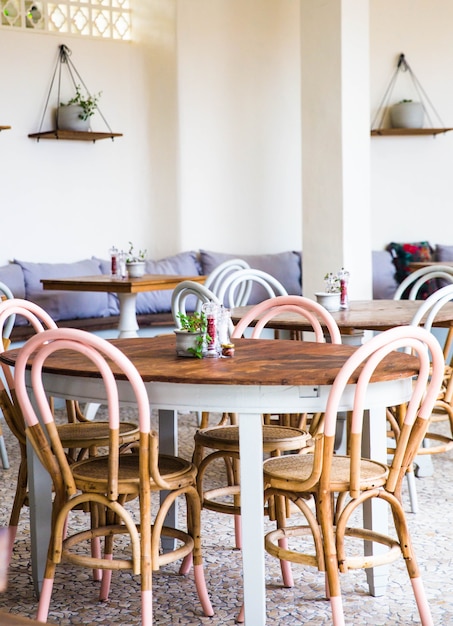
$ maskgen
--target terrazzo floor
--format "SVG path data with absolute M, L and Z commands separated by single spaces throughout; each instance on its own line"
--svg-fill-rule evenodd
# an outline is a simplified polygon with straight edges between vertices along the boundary
M 169 566 L 153 576 L 154 620 L 155 625 L 177 624 L 218 626 L 234 624 L 242 603 L 241 553 L 233 548 L 233 526 L 231 517 L 202 511 L 202 532 L 206 578 L 215 613 L 211 619 L 203 616 L 197 599 L 192 575 L 178 576 L 176 565 Z M 408 513 L 414 542 L 434 620 L 436 626 L 453 626 L 453 490 L 451 486 L 453 475 L 453 453 L 434 457 L 434 475 L 417 480 L 420 511 L 416 514 Z M 97 599 L 98 584 L 92 581 L 89 572 L 62 564 L 58 567 L 49 617 L 52 624 L 69 625 L 95 624 L 133 626 L 140 625 L 139 579 L 127 573 L 114 573 L 109 602 L 100 604 Z M 341 577 L 346 624 L 357 626 L 388 626 L 420 623 L 404 564 L 400 560 L 390 566 L 390 579 L 387 595 L 380 597 L 369 596 L 365 571 L 355 571 Z M 302 566 L 292 566 L 296 584 L 293 589 L 284 589 L 281 585 L 279 566 L 276 560 L 266 555 L 267 616 L 269 624 L 300 625 L 324 625 L 332 623 L 330 609 L 324 594 L 324 577 L 314 569 Z M 0 596 L 0 610 L 32 617 L 36 614 L 36 601 L 31 580 L 28 509 L 23 509 L 10 569 L 8 589 Z M 0 525 L 7 525 L 14 491 L 18 459 L 16 442 L 5 425 L 4 433 L 11 466 L 9 470 L 0 469 Z M 190 459 L 193 447 L 193 437 L 196 427 L 196 416 L 192 414 L 179 420 L 180 454 Z

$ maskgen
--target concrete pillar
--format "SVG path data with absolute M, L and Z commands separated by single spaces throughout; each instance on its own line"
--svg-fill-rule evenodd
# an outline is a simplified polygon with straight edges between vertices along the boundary
M 303 263 L 303 294 L 314 299 L 314 292 L 324 290 L 323 276 L 329 271 L 336 272 L 343 266 L 351 272 L 349 295 L 353 299 L 367 299 L 372 298 L 370 176 L 369 33 L 369 0 L 301 0 L 302 141 Z

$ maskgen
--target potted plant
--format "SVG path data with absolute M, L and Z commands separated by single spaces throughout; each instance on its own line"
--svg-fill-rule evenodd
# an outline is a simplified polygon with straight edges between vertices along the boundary
M 65 103 L 60 103 L 57 112 L 57 129 L 81 131 L 88 131 L 90 128 L 90 118 L 96 111 L 101 92 L 97 94 L 92 95 L 88 93 L 85 97 L 81 92 L 81 86 L 77 84 L 75 96 Z
M 415 102 L 409 99 L 405 99 L 390 107 L 390 117 L 392 128 L 422 128 L 424 119 L 424 108 L 422 102 Z
M 129 242 L 129 249 L 126 256 L 126 266 L 128 273 L 129 277 L 140 277 L 144 275 L 145 271 L 145 260 L 147 249 L 139 250 L 138 254 L 134 254 L 134 247 L 132 243 L 133 242 Z
M 321 292 L 314 292 L 318 302 L 328 310 L 332 312 L 340 310 L 341 296 L 341 284 L 339 274 L 334 274 L 330 272 L 324 276 L 325 287 L 325 291 Z
M 178 313 L 177 316 L 182 327 L 174 330 L 176 337 L 176 352 L 178 356 L 202 358 L 207 346 L 211 339 L 207 332 L 207 315 L 203 312 L 196 312 L 188 314 Z

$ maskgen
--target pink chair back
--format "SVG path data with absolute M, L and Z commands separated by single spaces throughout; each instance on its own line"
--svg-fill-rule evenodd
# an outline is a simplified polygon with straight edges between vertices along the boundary
M 337 344 L 341 344 L 341 336 L 340 331 L 336 322 L 330 313 L 323 307 L 314 301 L 302 296 L 290 295 L 286 296 L 277 296 L 266 300 L 252 307 L 237 324 L 232 334 L 232 338 L 237 338 L 241 337 L 254 320 L 258 320 L 253 328 L 252 335 L 253 338 L 258 338 L 266 324 L 272 319 L 281 313 L 290 312 L 296 313 L 306 319 L 312 327 L 317 342 L 325 342 L 324 327 L 328 330 L 331 342 Z
M 351 493 L 356 498 L 359 492 L 360 478 L 357 470 L 360 466 L 363 417 L 368 386 L 376 368 L 392 351 L 410 348 L 413 355 L 418 358 L 419 372 L 407 405 L 405 417 L 392 459 L 386 490 L 395 492 L 399 487 L 422 441 L 426 428 L 426 422 L 430 417 L 443 380 L 444 370 L 444 358 L 440 344 L 432 334 L 423 328 L 412 326 L 400 326 L 380 333 L 358 348 L 341 369 L 334 382 L 328 400 L 325 415 L 324 436 L 332 442 L 324 448 L 324 454 L 332 454 L 336 428 L 337 416 L 341 406 L 341 399 L 346 387 L 354 373 L 359 369 L 359 374 L 354 397 L 350 435 L 351 480 Z M 329 478 L 330 459 L 324 458 L 323 465 L 324 479 L 328 485 Z M 413 426 L 418 422 L 417 429 Z

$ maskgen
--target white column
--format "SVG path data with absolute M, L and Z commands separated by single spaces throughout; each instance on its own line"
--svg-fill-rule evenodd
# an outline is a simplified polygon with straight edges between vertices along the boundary
M 302 0 L 301 5 L 302 140 L 303 244 L 303 294 L 312 298 L 315 291 L 324 290 L 323 276 L 328 271 L 336 272 L 343 266 L 351 272 L 349 294 L 352 299 L 372 298 L 370 177 L 369 36 L 369 0 Z

